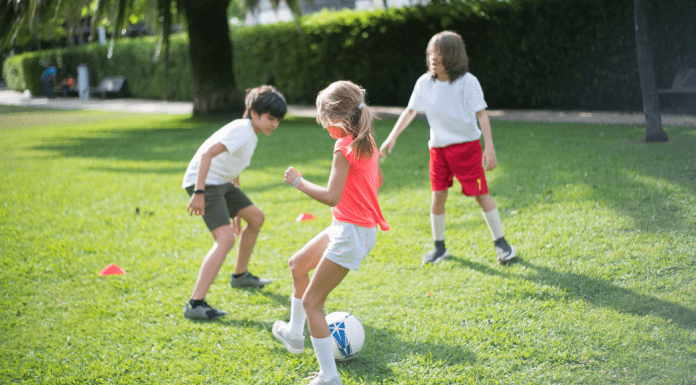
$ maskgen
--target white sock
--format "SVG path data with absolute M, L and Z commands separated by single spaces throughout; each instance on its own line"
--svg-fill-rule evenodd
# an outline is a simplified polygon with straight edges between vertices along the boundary
M 316 356 L 320 366 L 320 371 L 326 379 L 332 378 L 339 375 L 338 374 L 333 349 L 333 342 L 331 336 L 324 338 L 318 338 L 311 337 L 311 340 L 314 347 Z
M 431 213 L 431 224 L 433 236 L 433 240 L 440 241 L 444 240 L 445 236 L 445 214 L 438 215 Z
M 289 321 L 290 328 L 289 333 L 291 337 L 295 338 L 299 338 L 303 336 L 304 327 L 306 319 L 306 317 L 302 302 L 302 299 L 296 298 L 293 296 L 291 296 L 291 306 L 290 323 Z
M 502 224 L 497 208 L 491 211 L 483 213 L 484 218 L 490 230 L 494 240 L 496 240 L 504 236 Z

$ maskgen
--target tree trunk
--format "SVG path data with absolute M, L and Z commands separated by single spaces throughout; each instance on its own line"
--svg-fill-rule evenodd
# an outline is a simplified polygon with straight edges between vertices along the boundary
M 645 9 L 642 0 L 634 0 L 634 8 L 635 28 L 637 59 L 642 92 L 644 112 L 646 117 L 646 142 L 667 142 L 668 138 L 662 127 L 659 103 L 654 73 L 652 54 L 648 39 L 648 35 L 645 18 Z
M 241 116 L 244 110 L 244 95 L 237 91 L 232 70 L 232 57 L 233 51 L 226 17 L 229 0 L 184 0 L 183 5 L 188 26 L 188 30 L 193 84 L 194 88 L 193 111 L 195 116 L 220 114 Z

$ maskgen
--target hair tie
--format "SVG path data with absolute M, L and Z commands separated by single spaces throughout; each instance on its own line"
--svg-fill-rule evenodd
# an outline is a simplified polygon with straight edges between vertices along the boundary
M 363 109 L 361 108 L 365 107 L 365 103 L 360 103 L 358 107 L 358 109 Z

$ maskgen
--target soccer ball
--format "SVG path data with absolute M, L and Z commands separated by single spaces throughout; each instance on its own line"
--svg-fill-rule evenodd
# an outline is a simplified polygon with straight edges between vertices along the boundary
M 358 319 L 350 313 L 344 312 L 335 312 L 326 316 L 326 320 L 330 330 L 330 334 L 334 345 L 334 356 L 337 361 L 345 361 L 351 359 L 360 352 L 364 344 L 365 336 L 364 328 Z

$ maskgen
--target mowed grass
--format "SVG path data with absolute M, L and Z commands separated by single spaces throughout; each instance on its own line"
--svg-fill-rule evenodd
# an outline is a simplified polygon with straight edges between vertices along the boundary
M 366 346 L 356 359 L 338 366 L 345 384 L 696 384 L 696 128 L 666 128 L 670 143 L 644 144 L 644 126 L 492 122 L 499 167 L 488 175 L 490 190 L 502 216 L 507 240 L 520 250 L 517 262 L 502 266 L 495 259 L 491 236 L 474 199 L 461 196 L 456 182 L 447 204 L 447 245 L 453 256 L 434 266 L 419 268 L 421 255 L 430 248 L 427 124 L 417 120 L 400 136 L 393 154 L 381 164 L 387 181 L 379 193 L 382 209 L 392 229 L 377 236 L 379 241 L 358 272 L 352 272 L 327 300 L 326 311 L 350 311 L 362 321 L 366 331 Z M 56 384 L 296 384 L 318 367 L 307 331 L 304 355 L 291 356 L 270 332 L 274 320 L 288 320 L 291 283 L 287 259 L 330 222 L 330 210 L 283 183 L 284 169 L 293 165 L 314 183 L 327 184 L 333 141 L 312 119 L 288 118 L 271 137 L 261 136 L 251 166 L 240 176 L 242 187 L 267 216 L 249 268 L 256 274 L 275 281 L 261 290 L 230 289 L 236 249 L 231 253 L 206 299 L 232 314 L 223 320 L 209 323 L 185 320 L 182 315 L 203 257 L 213 241 L 202 220 L 185 212 L 188 197 L 180 187 L 184 170 L 199 145 L 225 122 L 166 115 L 36 110 L 0 107 L 0 302 L 0 383 Z M 99 277 L 99 270 L 114 262 L 126 271 L 126 275 Z M 383 142 L 395 121 L 377 122 L 377 143 Z M 316 221 L 295 223 L 301 211 L 317 215 Z

